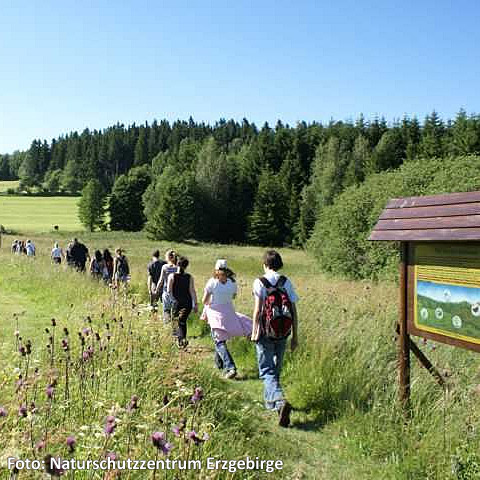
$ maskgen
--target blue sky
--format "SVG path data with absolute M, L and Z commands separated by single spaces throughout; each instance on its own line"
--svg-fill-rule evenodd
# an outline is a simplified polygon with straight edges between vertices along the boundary
M 480 46 L 480 1 L 425 0 L 412 2 L 340 0 L 336 1 L 180 1 L 171 2 L 51 1 L 12 2 L 0 0 L 0 153 L 27 148 L 34 137 L 51 139 L 67 131 L 106 127 L 117 122 L 128 124 L 167 118 L 213 122 L 221 117 L 275 123 L 278 118 L 293 125 L 299 120 L 320 121 L 355 119 L 361 111 L 368 118 L 383 114 L 389 120 L 416 113 L 421 119 L 435 108 L 444 118 L 451 117 L 462 107 L 470 113 L 479 112 Z
M 476 288 L 450 285 L 445 285 L 432 282 L 422 281 L 418 281 L 417 286 L 417 293 L 430 298 L 439 302 L 458 303 L 466 301 L 471 304 L 480 302 L 480 289 Z

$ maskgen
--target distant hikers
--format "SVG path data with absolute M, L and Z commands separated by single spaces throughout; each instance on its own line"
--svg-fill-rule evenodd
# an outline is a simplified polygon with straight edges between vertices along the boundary
M 237 293 L 237 285 L 234 272 L 227 267 L 227 261 L 224 259 L 219 259 L 216 263 L 212 278 L 209 279 L 205 287 L 202 302 L 204 305 L 204 310 L 202 314 L 202 319 L 206 320 L 210 326 L 215 348 L 215 363 L 218 368 L 224 370 L 226 378 L 234 378 L 238 372 L 234 361 L 227 347 L 226 342 L 229 339 L 236 336 L 250 336 L 252 331 L 252 322 L 250 318 L 242 314 L 235 312 L 233 301 Z
M 166 261 L 160 260 L 160 253 L 158 249 L 153 252 L 152 256 L 152 260 L 148 263 L 147 270 L 148 275 L 147 278 L 147 285 L 149 294 L 150 302 L 150 307 L 153 311 L 157 309 L 158 301 L 162 290 L 156 288 L 158 287 L 162 271 L 162 267 L 166 265 Z
M 169 274 L 167 281 L 167 288 L 172 304 L 172 311 L 174 320 L 177 328 L 175 333 L 179 347 L 184 348 L 188 345 L 187 336 L 187 320 L 192 309 L 196 312 L 198 311 L 196 294 L 193 277 L 185 271 L 190 263 L 186 257 L 179 257 L 177 261 L 177 271 Z
M 165 255 L 166 264 L 162 265 L 161 275 L 160 279 L 157 285 L 156 295 L 161 293 L 163 306 L 163 321 L 165 324 L 171 322 L 171 311 L 173 306 L 171 296 L 168 291 L 167 285 L 167 281 L 170 274 L 177 272 L 177 253 L 173 250 L 168 250 Z
M 125 285 L 130 279 L 130 269 L 129 264 L 124 252 L 121 248 L 116 248 L 115 253 L 113 264 L 113 278 L 114 286 L 118 288 L 121 285 Z
M 254 281 L 253 290 L 255 301 L 253 319 L 253 329 L 251 339 L 255 342 L 259 375 L 264 383 L 264 397 L 266 409 L 278 412 L 280 426 L 287 427 L 290 422 L 291 405 L 286 401 L 280 382 L 281 370 L 288 337 L 291 336 L 290 344 L 292 352 L 296 349 L 298 341 L 298 319 L 296 305 L 298 297 L 290 280 L 277 272 L 283 267 L 283 262 L 279 253 L 274 250 L 270 250 L 264 253 L 263 262 L 264 275 Z
M 58 242 L 55 242 L 53 247 L 51 251 L 51 258 L 53 263 L 56 264 L 61 264 L 62 262 L 63 254 L 63 250 L 59 246 Z

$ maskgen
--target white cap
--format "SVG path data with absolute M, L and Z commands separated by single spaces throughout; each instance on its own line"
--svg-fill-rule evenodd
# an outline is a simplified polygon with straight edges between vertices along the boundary
M 223 259 L 218 259 L 216 262 L 215 266 L 215 270 L 226 269 L 227 267 L 227 260 Z

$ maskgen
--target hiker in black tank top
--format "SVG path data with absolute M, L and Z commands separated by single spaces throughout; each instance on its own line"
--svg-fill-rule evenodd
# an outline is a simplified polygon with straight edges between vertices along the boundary
M 184 272 L 190 261 L 185 257 L 179 257 L 177 262 L 178 272 L 169 275 L 167 288 L 169 294 L 173 297 L 174 301 L 173 309 L 174 323 L 177 327 L 175 334 L 177 338 L 179 347 L 185 347 L 189 344 L 186 339 L 187 333 L 187 320 L 192 308 L 196 312 L 198 311 L 197 304 L 197 298 L 195 290 L 193 276 Z

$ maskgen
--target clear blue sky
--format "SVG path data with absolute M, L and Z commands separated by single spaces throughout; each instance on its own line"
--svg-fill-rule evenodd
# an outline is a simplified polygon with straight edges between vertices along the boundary
M 274 123 L 278 118 L 293 125 L 299 120 L 320 121 L 355 119 L 361 111 L 368 118 L 383 114 L 389 120 L 415 114 L 421 119 L 435 108 L 444 118 L 453 117 L 462 106 L 470 113 L 478 113 L 480 100 L 480 2 L 476 0 L 365 1 L 339 0 L 175 1 L 48 1 L 15 2 L 0 0 L 0 153 L 27 148 L 33 138 L 51 138 L 72 130 L 103 128 L 120 121 L 126 124 L 163 119 L 187 119 L 191 115 L 198 121 L 213 122 L 221 117 Z

